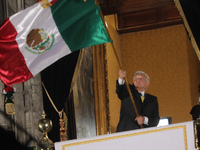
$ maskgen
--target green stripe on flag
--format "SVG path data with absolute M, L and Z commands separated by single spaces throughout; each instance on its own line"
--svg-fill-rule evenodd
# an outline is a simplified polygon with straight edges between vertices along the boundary
M 95 1 L 96 0 L 88 0 L 85 2 L 82 0 L 58 0 L 51 8 L 52 14 L 57 26 L 60 33 L 72 52 L 79 49 L 94 45 L 102 44 L 104 43 L 111 42 L 111 39 L 109 39 L 108 35 L 105 28 L 101 18 L 100 13 L 99 15 L 100 8 L 96 6 Z

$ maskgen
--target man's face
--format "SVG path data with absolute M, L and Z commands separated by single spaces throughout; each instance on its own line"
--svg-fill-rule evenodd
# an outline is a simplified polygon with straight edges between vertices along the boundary
M 146 89 L 149 85 L 149 84 L 145 75 L 143 74 L 138 74 L 134 77 L 133 81 L 133 85 L 134 84 L 136 89 L 140 92 L 147 90 Z

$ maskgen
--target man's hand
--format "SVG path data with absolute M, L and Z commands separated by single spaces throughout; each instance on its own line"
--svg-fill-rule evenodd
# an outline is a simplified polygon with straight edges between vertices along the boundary
M 139 125 L 142 125 L 143 124 L 145 119 L 144 116 L 137 116 L 139 117 L 135 117 L 137 118 L 135 119 Z
M 119 70 L 119 76 L 122 80 L 123 79 L 126 77 L 126 71 L 122 70 Z

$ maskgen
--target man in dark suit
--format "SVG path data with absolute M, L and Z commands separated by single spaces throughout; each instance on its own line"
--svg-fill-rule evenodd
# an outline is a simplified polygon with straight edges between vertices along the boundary
M 126 87 L 124 78 L 126 77 L 126 71 L 122 70 L 119 70 L 119 78 L 116 82 L 116 93 L 118 94 L 118 98 L 121 100 L 121 104 L 120 119 L 117 127 L 117 131 L 116 132 L 132 130 L 141 128 L 142 125 L 144 128 L 149 127 L 157 126 L 159 122 L 160 117 L 159 116 L 158 104 L 157 97 L 154 96 L 149 94 L 145 93 L 149 85 L 150 80 L 148 75 L 142 71 L 137 71 L 134 76 L 133 79 L 133 84 L 129 86 L 138 112 L 138 116 L 136 115 L 133 104 L 130 97 Z
M 198 118 L 200 118 L 200 84 L 199 84 L 198 89 L 199 91 L 199 95 L 197 101 L 197 105 L 193 106 L 190 112 L 191 116 L 192 114 L 192 119 L 195 121 L 197 121 Z M 200 148 L 200 127 L 198 124 L 197 129 L 197 133 L 198 141 L 198 145 Z

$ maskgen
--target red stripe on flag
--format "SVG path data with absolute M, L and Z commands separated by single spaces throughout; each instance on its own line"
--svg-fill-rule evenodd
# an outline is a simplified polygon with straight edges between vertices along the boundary
M 27 80 L 33 76 L 29 70 L 26 64 L 25 60 L 23 56 L 19 50 L 18 45 L 16 41 L 17 32 L 14 27 L 11 23 L 9 19 L 10 18 L 6 19 L 3 25 L 1 26 L 0 31 L 0 77 L 3 82 L 7 85 L 12 85 L 14 84 L 23 82 Z

